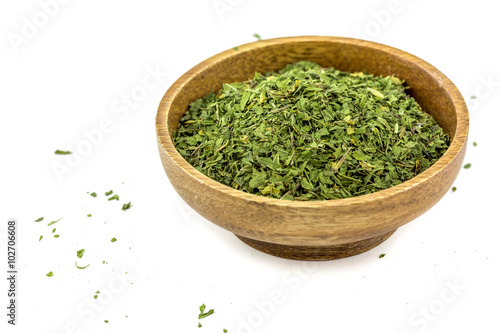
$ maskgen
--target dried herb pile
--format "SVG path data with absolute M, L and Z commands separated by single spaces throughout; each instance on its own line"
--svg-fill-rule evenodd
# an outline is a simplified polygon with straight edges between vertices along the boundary
M 313 200 L 338 199 L 362 195 L 385 189 L 410 179 L 428 168 L 442 156 L 448 147 L 449 138 L 431 116 L 424 112 L 414 99 L 406 94 L 404 82 L 394 76 L 380 77 L 365 73 L 348 73 L 329 68 L 323 68 L 309 61 L 302 61 L 287 66 L 278 73 L 256 73 L 252 80 L 241 83 L 222 84 L 222 89 L 192 103 L 180 122 L 178 130 L 174 134 L 174 142 L 179 153 L 200 172 L 221 183 L 249 193 L 287 200 Z

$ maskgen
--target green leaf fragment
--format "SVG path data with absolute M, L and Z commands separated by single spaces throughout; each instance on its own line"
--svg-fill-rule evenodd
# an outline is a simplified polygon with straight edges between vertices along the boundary
M 53 276 L 53 272 L 51 271 L 45 275 L 48 277 L 52 277 Z
M 72 152 L 71 151 L 57 150 L 54 153 L 57 155 L 65 155 L 72 154 Z
M 75 264 L 76 268 L 80 269 L 84 269 L 88 267 L 89 266 L 91 265 L 89 264 L 87 265 L 82 267 L 77 265 L 77 263 L 75 260 Z
M 469 169 L 471 167 L 471 163 L 468 163 L 464 165 L 463 168 L 465 169 Z
M 60 219 L 53 221 L 52 220 L 49 224 L 48 222 L 48 226 L 50 226 L 60 221 L 61 219 L 62 221 L 62 216 Z
M 107 201 L 115 200 L 119 200 L 119 196 L 116 194 L 111 197 L 107 199 L 109 200 Z
M 117 239 L 113 237 L 111 240 L 111 242 L 116 242 L 117 240 Z
M 127 202 L 129 203 L 123 204 L 122 209 L 122 210 L 126 210 L 130 208 L 131 206 L 131 202 Z
M 386 256 L 386 255 L 387 254 L 383 253 L 379 255 L 379 258 L 382 258 Z
M 207 312 L 205 312 L 206 307 L 205 304 L 203 304 L 198 308 L 200 309 L 200 313 L 198 317 L 198 319 L 202 319 L 213 314 L 215 312 L 213 311 L 215 310 L 211 309 Z
M 113 190 L 110 190 L 104 193 L 106 194 L 104 195 L 108 196 L 112 194 L 113 192 Z
M 261 38 L 260 34 L 256 33 L 254 33 L 253 36 L 254 37 L 258 40 L 260 40 L 258 41 L 262 40 L 262 36 Z
M 93 192 L 89 194 L 93 197 L 96 197 L 97 195 L 97 193 L 95 192 Z
M 83 255 L 85 251 L 85 249 L 82 249 L 77 251 L 77 256 L 78 258 L 82 258 Z
M 39 222 L 43 221 L 44 217 L 41 217 L 36 220 L 33 221 L 35 222 Z

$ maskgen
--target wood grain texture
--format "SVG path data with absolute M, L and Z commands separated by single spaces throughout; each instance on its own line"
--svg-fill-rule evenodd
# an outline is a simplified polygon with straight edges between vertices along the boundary
M 273 39 L 255 42 L 222 52 L 198 64 L 178 79 L 165 94 L 159 106 L 156 121 L 158 145 L 161 159 L 168 178 L 180 196 L 201 215 L 212 222 L 234 233 L 248 244 L 263 251 L 262 242 L 280 245 L 276 247 L 268 246 L 265 252 L 272 253 L 274 249 L 280 249 L 281 256 L 290 257 L 282 246 L 291 246 L 290 251 L 296 259 L 317 260 L 304 251 L 302 258 L 292 247 L 321 248 L 325 254 L 320 259 L 331 259 L 345 256 L 350 243 L 357 242 L 388 234 L 419 216 L 433 206 L 448 191 L 461 168 L 466 149 L 469 123 L 467 107 L 459 91 L 447 77 L 431 65 L 421 59 L 403 51 L 385 45 L 354 39 L 338 37 L 305 36 Z M 171 136 L 190 103 L 214 90 L 219 90 L 222 83 L 241 81 L 251 78 L 256 71 L 261 72 L 279 70 L 288 64 L 300 60 L 311 60 L 325 67 L 332 67 L 344 71 L 365 71 L 378 75 L 394 75 L 406 81 L 411 88 L 409 92 L 425 110 L 435 118 L 452 139 L 449 149 L 435 164 L 418 176 L 397 186 L 375 193 L 347 199 L 301 202 L 279 200 L 250 194 L 223 185 L 202 174 L 184 160 L 174 147 Z M 351 254 L 363 253 L 357 245 Z M 371 249 L 373 242 L 366 242 L 365 250 Z M 335 248 L 343 250 L 336 254 Z

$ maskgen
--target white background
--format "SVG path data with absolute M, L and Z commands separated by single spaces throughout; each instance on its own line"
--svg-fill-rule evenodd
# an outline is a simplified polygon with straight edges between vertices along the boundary
M 381 0 L 377 1 L 294 1 L 232 0 L 164 1 L 144 0 L 74 1 L 25 0 L 0 3 L 0 220 L 2 272 L 6 272 L 6 232 L 8 219 L 18 219 L 18 289 L 17 327 L 7 325 L 7 281 L 1 272 L 0 295 L 1 332 L 222 332 L 224 328 L 230 332 L 498 332 L 500 246 L 498 241 L 499 223 L 500 154 L 499 139 L 500 56 L 498 6 L 492 1 Z M 221 51 L 255 40 L 254 32 L 266 38 L 302 35 L 321 35 L 361 37 L 403 49 L 435 65 L 456 84 L 468 103 L 471 123 L 466 163 L 473 163 L 470 169 L 462 170 L 455 183 L 458 191 L 449 193 L 427 213 L 398 230 L 387 242 L 364 254 L 336 261 L 309 263 L 276 258 L 253 250 L 229 233 L 194 213 L 177 195 L 165 175 L 158 156 L 155 133 L 155 112 L 163 94 L 178 77 L 201 61 Z M 216 314 L 199 321 L 197 317 L 202 302 Z M 103 192 L 113 189 L 121 201 L 108 201 Z M 56 148 L 78 152 L 69 157 L 54 155 Z M 131 201 L 133 207 L 122 212 L 122 204 Z M 79 260 L 75 251 L 85 248 L 86 252 Z M 127 107 L 126 98 L 135 92 L 136 96 Z M 75 267 L 76 260 L 80 266 L 91 264 L 82 271 Z M 49 227 L 47 223 L 62 217 L 61 221 Z M 46 219 L 38 224 L 32 221 L 42 216 Z M 92 297 L 98 289 L 101 293 L 97 300 Z M 148 75 L 158 71 L 155 81 Z M 98 192 L 95 199 L 86 192 Z M 103 133 L 102 122 L 109 122 Z

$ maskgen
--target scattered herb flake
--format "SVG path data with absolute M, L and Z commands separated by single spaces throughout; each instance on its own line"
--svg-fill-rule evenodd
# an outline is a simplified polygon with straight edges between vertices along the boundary
M 475 148 L 477 146 L 477 142 L 474 142 L 472 143 Z
M 475 99 L 478 97 L 474 95 L 472 95 L 471 94 L 470 99 Z
M 82 267 L 77 265 L 77 263 L 75 260 L 75 266 L 79 269 L 83 269 L 87 268 L 90 264 L 87 265 Z
M 198 308 L 200 309 L 200 313 L 198 319 L 202 319 L 213 314 L 214 312 L 214 310 L 212 309 L 205 313 L 205 311 L 204 313 L 206 307 L 205 304 L 203 304 Z
M 384 256 L 387 254 L 383 253 L 379 255 L 379 259 L 380 258 L 386 257 Z
M 45 275 L 48 277 L 52 277 L 53 276 L 53 272 L 51 271 Z
M 93 215 L 91 214 L 87 214 L 87 217 L 91 217 Z
M 457 187 L 453 186 L 452 188 L 452 192 L 455 192 L 457 189 Z
M 263 39 L 261 38 L 260 34 L 256 33 L 254 33 L 253 36 L 254 37 L 258 40 L 259 40 L 259 41 Z
M 72 154 L 72 152 L 70 151 L 56 150 L 54 153 L 58 155 L 65 155 Z
M 465 169 L 469 169 L 471 167 L 471 163 L 468 163 L 464 165 L 463 168 Z
M 63 217 L 60 218 L 60 219 L 53 221 L 52 220 L 49 224 L 48 222 L 48 226 L 50 226 L 60 221 Z
M 40 235 L 39 241 L 41 241 L 43 237 L 43 235 Z
M 116 242 L 117 240 L 114 236 L 111 240 L 111 242 Z
M 56 238 L 59 238 L 60 236 L 61 235 L 57 234 L 52 237 Z
M 53 228 L 52 231 L 52 233 L 55 233 L 56 229 L 57 228 Z
M 237 47 L 233 47 L 234 50 L 238 51 L 240 49 Z
M 202 326 L 200 322 L 198 322 L 198 328 L 201 328 Z
M 85 249 L 82 249 L 77 251 L 77 256 L 78 258 L 82 258 L 83 255 L 85 251 Z
M 96 291 L 94 297 L 94 299 L 97 299 L 98 298 L 98 294 L 100 294 L 100 291 Z
M 113 192 L 113 190 L 111 190 L 104 193 L 106 194 L 104 195 L 108 196 L 112 194 Z
M 228 332 L 227 329 L 223 329 L 223 333 L 227 333 Z
M 119 196 L 116 194 L 111 197 L 107 199 L 109 200 L 107 201 L 115 200 L 119 200 Z
M 39 222 L 43 221 L 44 217 L 41 217 L 36 220 L 33 221 L 35 222 Z
M 108 320 L 104 320 L 105 324 L 106 323 L 110 322 Z
M 123 204 L 122 209 L 122 210 L 126 210 L 130 208 L 131 204 L 131 202 L 125 204 Z
M 96 197 L 97 195 L 97 193 L 95 192 L 93 192 L 89 194 L 93 197 Z

